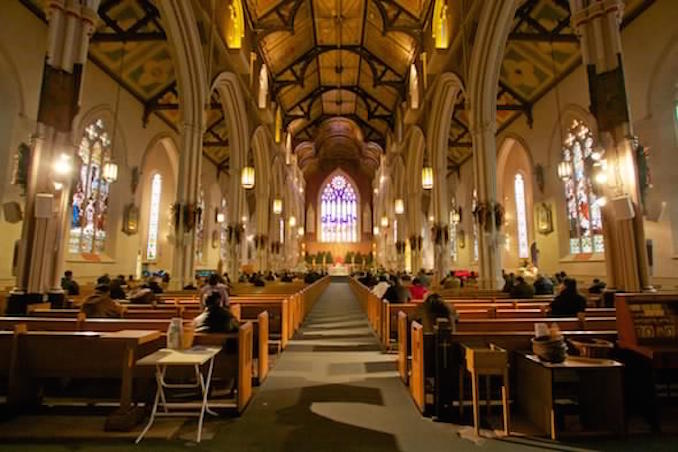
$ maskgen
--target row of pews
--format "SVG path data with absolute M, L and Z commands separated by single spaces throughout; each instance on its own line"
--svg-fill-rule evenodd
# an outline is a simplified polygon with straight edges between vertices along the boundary
M 556 439 L 559 433 L 555 411 L 535 404 L 540 390 L 546 383 L 536 383 L 535 365 L 529 358 L 535 322 L 556 323 L 567 340 L 584 341 L 603 339 L 615 344 L 615 357 L 620 358 L 631 352 L 653 370 L 678 367 L 678 336 L 675 331 L 678 320 L 678 295 L 617 294 L 615 308 L 588 307 L 585 312 L 574 318 L 549 318 L 550 297 L 540 297 L 528 300 L 508 299 L 505 294 L 484 291 L 478 294 L 468 291 L 443 298 L 460 315 L 456 329 L 447 336 L 425 333 L 417 320 L 419 303 L 390 304 L 379 299 L 358 281 L 351 279 L 350 286 L 367 315 L 371 326 L 386 352 L 397 350 L 398 373 L 408 388 L 417 407 L 425 415 L 462 422 L 465 394 L 471 388 L 472 398 L 478 399 L 478 380 L 469 361 L 473 352 L 497 350 L 503 352 L 506 360 L 504 382 L 501 392 L 486 379 L 487 400 L 499 400 L 508 416 L 509 402 L 503 391 L 511 391 L 511 401 L 523 413 L 528 411 L 534 424 L 541 425 L 546 436 Z M 585 369 L 588 364 L 565 370 L 606 376 L 598 382 L 589 377 L 586 385 L 580 384 L 579 393 L 588 390 L 582 397 L 584 409 L 594 412 L 597 406 L 613 407 L 605 415 L 598 413 L 598 417 L 605 420 L 606 431 L 622 435 L 625 431 L 623 393 L 628 392 L 622 389 L 622 364 L 613 367 L 610 360 L 604 374 Z M 644 399 L 654 397 L 655 373 L 651 373 L 651 391 L 642 391 Z M 474 424 L 478 424 L 477 399 L 474 403 Z M 627 366 L 638 365 L 637 361 L 623 360 Z M 599 306 L 597 300 L 592 300 L 588 306 Z M 630 392 L 641 392 L 636 385 Z M 505 416 L 505 427 L 508 432 L 508 420 Z
M 188 324 L 200 311 L 196 292 L 181 292 L 164 293 L 154 305 L 127 304 L 122 318 L 110 319 L 88 318 L 81 313 L 76 299 L 65 309 L 53 309 L 44 305 L 32 306 L 26 316 L 0 317 L 0 395 L 6 395 L 8 408 L 12 414 L 40 406 L 43 397 L 60 397 L 65 395 L 51 389 L 55 380 L 80 379 L 97 388 L 85 397 L 88 403 L 114 400 L 118 408 L 107 419 L 106 428 L 110 430 L 131 430 L 141 419 L 144 412 L 142 408 L 153 394 L 153 376 L 149 369 L 135 366 L 138 360 L 166 346 L 166 333 L 172 318 L 180 317 Z M 237 294 L 230 299 L 232 310 L 241 323 L 238 332 L 224 334 L 194 333 L 193 344 L 201 346 L 218 345 L 223 349 L 215 359 L 214 378 L 216 385 L 232 390 L 233 400 L 221 407 L 241 414 L 252 398 L 253 385 L 260 384 L 266 377 L 270 368 L 269 349 L 283 350 L 329 282 L 329 278 L 323 278 L 310 285 L 271 285 L 268 292 Z

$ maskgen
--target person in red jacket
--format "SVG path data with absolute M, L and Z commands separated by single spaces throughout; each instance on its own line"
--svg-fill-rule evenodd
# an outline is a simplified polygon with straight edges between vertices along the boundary
M 426 287 L 424 286 L 419 278 L 414 278 L 409 290 L 411 295 L 412 301 L 423 301 L 427 293 Z

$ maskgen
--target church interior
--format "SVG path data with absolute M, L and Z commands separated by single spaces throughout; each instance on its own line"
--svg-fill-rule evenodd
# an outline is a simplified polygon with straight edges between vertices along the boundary
M 678 0 L 0 0 L 0 201 L 0 438 L 0 451 L 241 450 L 245 451 L 676 450 L 678 440 L 678 178 L 678 61 Z

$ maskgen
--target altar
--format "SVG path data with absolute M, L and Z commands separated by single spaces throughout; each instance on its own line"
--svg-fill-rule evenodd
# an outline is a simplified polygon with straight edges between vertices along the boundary
M 337 263 L 330 266 L 329 266 L 327 271 L 330 276 L 349 276 L 350 272 L 349 271 L 349 267 L 346 265 L 341 263 Z

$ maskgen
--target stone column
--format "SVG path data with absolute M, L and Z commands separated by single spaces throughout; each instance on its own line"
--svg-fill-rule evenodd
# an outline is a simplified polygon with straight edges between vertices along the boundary
M 417 273 L 422 267 L 422 257 L 421 253 L 423 242 L 423 238 L 421 235 L 421 193 L 413 193 L 408 194 L 406 212 L 409 220 L 408 223 L 409 238 L 411 250 L 411 267 L 413 273 Z
M 599 141 L 605 152 L 605 157 L 611 170 L 609 186 L 601 188 L 609 203 L 603 208 L 603 221 L 608 287 L 620 290 L 634 292 L 650 288 L 647 256 L 636 158 L 627 92 L 625 85 L 620 27 L 624 4 L 623 0 L 570 0 L 573 26 L 581 41 L 582 57 L 587 69 L 592 112 L 598 122 Z
M 496 224 L 496 208 L 500 205 L 496 198 L 497 189 L 496 184 L 496 126 L 494 122 L 484 124 L 480 124 L 471 131 L 473 142 L 473 161 L 475 185 L 478 197 L 478 208 L 481 215 L 474 215 L 474 221 L 478 222 L 479 268 L 480 287 L 487 289 L 498 289 L 502 287 L 501 266 L 501 253 L 499 249 L 499 230 Z
M 434 283 L 438 284 L 449 270 L 450 264 L 449 235 L 449 206 L 447 192 L 447 187 L 446 168 L 435 168 L 434 186 L 432 199 L 433 203 L 434 221 L 432 238 L 434 249 L 434 264 L 435 270 L 434 279 Z
M 227 233 L 228 253 L 228 272 L 231 279 L 235 281 L 239 275 L 240 265 L 241 245 L 242 241 L 246 240 L 244 226 L 242 221 L 243 211 L 243 190 L 240 184 L 240 168 L 233 168 L 231 171 L 229 195 L 229 205 L 230 209 L 229 222 Z
M 269 225 L 269 210 L 271 209 L 269 197 L 268 183 L 261 183 L 256 185 L 256 230 L 255 240 L 256 250 L 256 262 L 257 270 L 262 272 L 269 269 L 268 256 L 268 249 L 269 239 L 268 235 Z
M 195 268 L 195 236 L 197 221 L 197 204 L 200 180 L 202 157 L 202 139 L 203 133 L 201 124 L 189 124 L 183 123 L 181 129 L 181 149 L 179 165 L 179 175 L 176 201 L 174 205 L 174 215 L 179 215 L 178 221 L 174 221 L 175 229 L 175 240 L 173 257 L 172 284 L 175 289 L 179 289 L 192 282 L 194 278 Z M 201 215 L 208 215 L 208 212 L 202 212 Z
M 402 215 L 398 215 L 398 227 L 395 247 L 396 253 L 396 270 L 400 272 L 404 272 L 406 268 L 405 256 L 405 252 L 408 229 L 407 218 L 407 211 Z
M 63 300 L 64 295 L 59 283 L 63 253 L 63 238 L 70 198 L 70 181 L 68 177 L 60 178 L 51 170 L 54 159 L 61 154 L 69 156 L 72 162 L 75 151 L 72 134 L 73 119 L 78 112 L 82 80 L 90 38 L 95 28 L 99 0 L 91 0 L 83 3 L 72 0 L 53 0 L 48 3 L 46 14 L 48 21 L 48 41 L 38 113 L 36 135 L 32 143 L 31 163 L 29 169 L 26 194 L 25 215 L 22 227 L 15 288 L 10 296 L 10 310 L 23 311 L 27 302 L 42 300 L 42 294 L 49 290 L 50 298 L 56 301 Z

